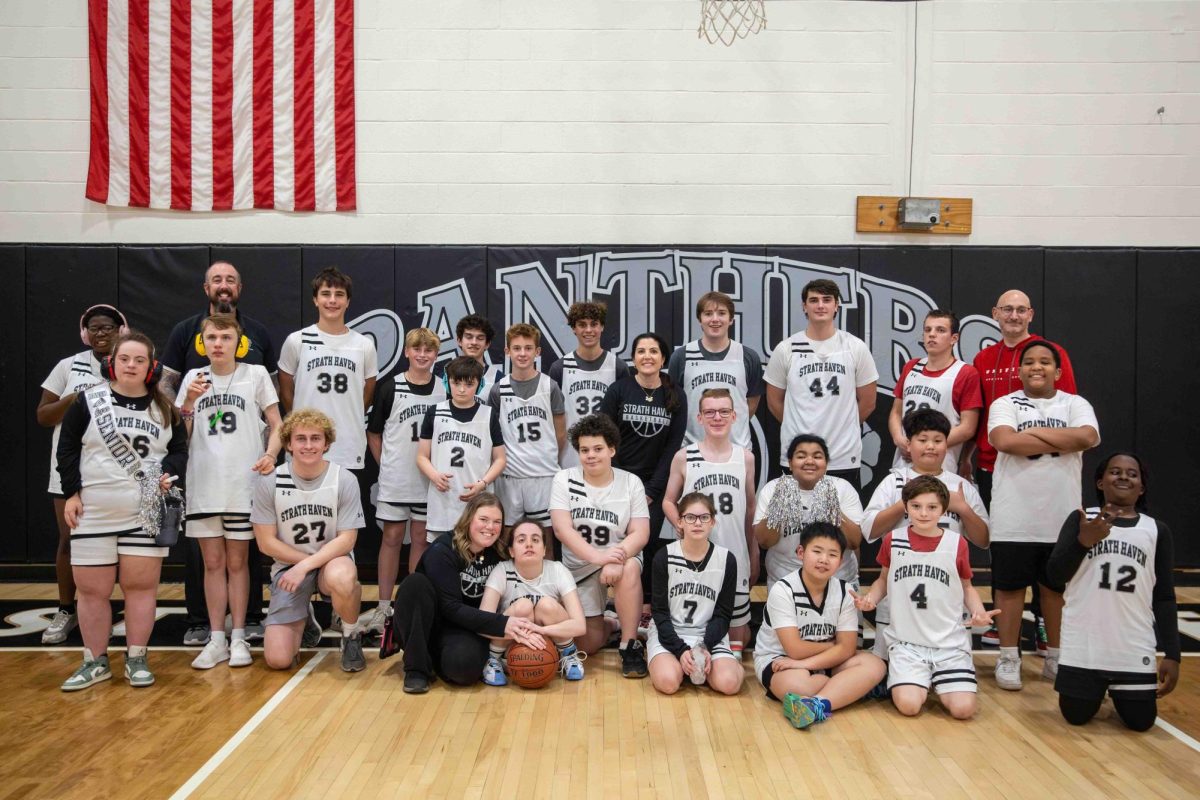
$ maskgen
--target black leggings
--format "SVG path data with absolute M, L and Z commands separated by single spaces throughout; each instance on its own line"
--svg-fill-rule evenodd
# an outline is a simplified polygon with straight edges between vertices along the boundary
M 1123 724 L 1133 731 L 1143 732 L 1153 727 L 1157 714 L 1157 706 L 1156 699 L 1137 700 L 1113 696 L 1115 709 Z M 1103 697 L 1087 699 L 1059 695 L 1060 710 L 1064 718 L 1072 725 L 1083 725 L 1092 719 L 1099 709 L 1103 701 Z
M 428 678 L 435 673 L 449 683 L 459 685 L 473 685 L 481 679 L 483 669 L 488 657 L 488 640 L 475 632 L 441 623 L 437 607 L 437 590 L 427 576 L 421 573 L 414 573 L 404 578 L 396 590 L 393 621 L 397 641 L 403 649 L 403 661 L 406 672 L 420 673 Z
M 650 537 L 643 551 L 643 558 L 641 578 L 643 589 L 643 602 L 647 604 L 651 603 L 651 574 L 655 555 L 661 547 L 668 545 L 670 540 L 658 538 L 665 521 L 665 514 L 662 509 L 662 497 L 653 500 L 649 505 L 650 523 Z

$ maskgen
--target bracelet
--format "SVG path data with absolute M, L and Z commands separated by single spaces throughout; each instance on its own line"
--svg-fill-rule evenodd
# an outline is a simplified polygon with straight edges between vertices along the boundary
M 182 418 L 186 420 L 194 418 L 194 410 L 187 410 L 180 408 L 179 412 Z

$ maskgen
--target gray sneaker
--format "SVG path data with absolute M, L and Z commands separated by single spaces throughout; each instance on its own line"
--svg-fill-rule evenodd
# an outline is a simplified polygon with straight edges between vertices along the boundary
M 43 634 L 41 640 L 42 645 L 51 645 L 63 643 L 72 631 L 77 627 L 78 621 L 77 615 L 66 611 L 60 608 L 54 616 L 50 624 Z
M 203 646 L 207 644 L 210 638 L 211 633 L 209 625 L 206 623 L 190 626 L 186 631 L 183 640 L 184 646 Z
M 366 663 L 362 645 L 362 635 L 360 631 L 348 637 L 343 637 L 341 641 L 341 669 L 346 672 L 357 672 L 365 669 Z
M 125 662 L 125 677 L 132 687 L 137 688 L 147 687 L 154 684 L 155 678 L 148 666 L 147 656 L 127 656 Z
M 308 619 L 305 626 L 302 637 L 302 646 L 306 648 L 314 648 L 320 645 L 323 634 L 323 630 L 316 619 L 314 608 L 310 601 L 308 609 Z
M 99 682 L 108 680 L 112 678 L 108 656 L 103 655 L 93 660 L 85 660 L 81 665 L 61 686 L 61 690 L 65 692 L 79 691 Z
M 262 642 L 264 638 L 264 625 L 260 622 L 247 623 L 245 627 L 245 640 L 248 642 Z

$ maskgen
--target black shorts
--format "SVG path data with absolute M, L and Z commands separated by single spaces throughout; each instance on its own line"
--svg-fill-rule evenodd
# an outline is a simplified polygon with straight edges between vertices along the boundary
M 1060 664 L 1054 686 L 1055 690 L 1062 695 L 1083 700 L 1102 701 L 1106 692 L 1116 699 L 1140 701 L 1155 701 L 1157 696 L 1157 674 L 1154 670 L 1154 660 L 1151 658 L 1150 671 L 1143 673 L 1110 671 L 1089 669 Z
M 1046 565 L 1053 549 L 1053 544 L 1017 542 L 993 542 L 990 547 L 992 566 L 992 584 L 994 589 L 1000 591 L 1015 591 L 1040 584 L 1049 587 Z
M 770 686 L 772 678 L 775 673 L 772 668 L 773 661 L 765 666 L 760 675 L 760 681 L 765 691 L 767 698 L 774 701 L 779 702 L 780 698 L 775 695 L 771 690 Z M 809 670 L 812 675 L 826 675 L 831 674 L 829 670 L 823 669 L 821 670 Z

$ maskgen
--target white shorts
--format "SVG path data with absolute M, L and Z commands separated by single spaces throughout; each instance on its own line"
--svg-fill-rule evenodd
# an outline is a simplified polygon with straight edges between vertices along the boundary
M 609 587 L 601 583 L 600 578 L 601 568 L 596 567 L 594 571 L 585 577 L 579 579 L 574 572 L 572 576 L 576 582 L 576 587 L 583 611 L 585 617 L 596 617 L 602 615 L 606 607 Z M 643 568 L 642 554 L 640 552 L 634 559 L 638 565 L 639 571 Z
M 932 688 L 938 695 L 953 692 L 977 692 L 976 674 L 971 653 L 967 650 L 956 648 L 933 648 L 906 642 L 893 642 L 889 649 L 887 685 L 889 690 L 901 685 L 916 685 L 926 689 Z
M 427 516 L 427 506 L 425 502 L 403 503 L 396 503 L 385 501 L 376 501 L 376 520 L 383 522 L 425 521 Z
M 496 481 L 494 489 L 504 505 L 504 524 L 509 527 L 525 516 L 532 518 L 544 527 L 550 527 L 549 501 L 554 476 L 522 478 L 504 475 Z
M 657 655 L 668 654 L 674 656 L 659 641 L 656 627 L 652 622 L 648 630 L 646 643 L 647 663 L 651 662 Z M 711 649 L 710 654 L 713 660 L 725 658 L 738 659 L 731 649 L 728 634 L 716 646 Z M 698 634 L 691 636 L 681 636 L 680 638 L 690 647 L 703 640 L 703 634 Z
M 98 532 L 76 529 L 70 532 L 71 560 L 72 566 L 116 566 L 119 562 L 119 556 L 138 556 L 164 558 L 169 554 L 169 548 L 156 546 L 152 537 L 147 535 L 139 525 L 138 527 L 109 532 Z
M 185 535 L 190 538 L 217 538 L 221 537 L 232 540 L 247 541 L 254 539 L 253 527 L 249 520 L 250 514 L 246 513 L 210 514 L 187 518 L 185 524 Z

